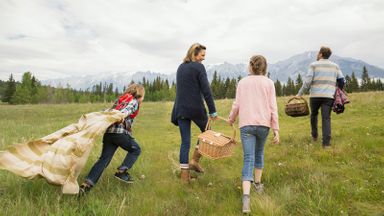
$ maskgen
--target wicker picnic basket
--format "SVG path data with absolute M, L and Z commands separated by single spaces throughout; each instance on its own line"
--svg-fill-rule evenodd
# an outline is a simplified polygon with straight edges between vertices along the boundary
M 209 119 L 206 128 L 205 132 L 201 133 L 198 137 L 199 142 L 199 146 L 198 151 L 203 155 L 213 160 L 226 157 L 230 157 L 232 154 L 234 147 L 236 144 L 235 138 L 236 134 L 236 130 L 232 125 L 233 133 L 232 137 L 227 136 L 221 133 L 213 131 L 211 128 L 212 119 Z M 224 121 L 226 121 L 224 118 L 220 117 L 217 118 Z
M 307 101 L 302 97 L 298 98 L 292 97 L 294 98 L 289 99 L 285 107 L 285 113 L 289 116 L 296 117 L 309 115 L 309 110 Z

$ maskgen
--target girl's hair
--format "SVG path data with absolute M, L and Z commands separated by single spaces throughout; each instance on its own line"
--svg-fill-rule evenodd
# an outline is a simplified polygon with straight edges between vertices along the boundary
M 183 63 L 188 63 L 194 60 L 194 56 L 197 56 L 201 50 L 206 50 L 206 47 L 198 43 L 194 43 L 196 44 L 192 44 L 187 53 L 183 61 Z
M 267 63 L 266 58 L 261 55 L 255 55 L 251 57 L 250 60 L 249 64 L 250 64 L 251 73 L 257 75 L 266 75 Z
M 144 87 L 140 84 L 132 83 L 134 84 L 130 84 L 124 93 L 124 94 L 128 93 L 132 95 L 134 98 L 138 99 L 144 96 L 145 92 L 145 91 Z

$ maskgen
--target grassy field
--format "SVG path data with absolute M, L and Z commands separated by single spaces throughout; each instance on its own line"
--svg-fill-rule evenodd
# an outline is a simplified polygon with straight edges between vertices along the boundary
M 124 158 L 125 152 L 120 149 L 98 183 L 88 195 L 79 199 L 75 196 L 61 194 L 61 188 L 49 184 L 43 179 L 27 180 L 6 171 L 0 171 L 0 215 L 233 215 L 241 215 L 241 188 L 242 148 L 238 144 L 233 157 L 215 161 L 203 159 L 202 164 L 207 171 L 189 185 L 182 185 L 177 176 L 178 153 L 180 142 L 178 128 L 170 123 L 171 102 L 144 102 L 141 112 L 134 127 L 135 136 L 142 147 L 142 154 L 130 173 L 138 180 L 132 185 L 127 185 L 116 180 L 113 176 L 115 169 Z M 284 115 L 284 105 L 288 98 L 278 98 L 281 141 L 280 145 L 273 145 L 271 133 L 266 146 L 265 155 L 265 168 L 263 179 L 266 192 L 262 195 L 251 194 L 252 215 L 384 215 L 384 92 L 350 94 L 351 104 L 347 105 L 346 112 L 340 115 L 332 114 L 332 149 L 322 150 L 321 142 L 311 143 L 309 117 L 293 118 Z M 42 137 L 78 120 L 81 114 L 100 110 L 110 105 L 106 104 L 69 104 L 65 105 L 0 105 L 0 150 L 12 144 Z M 95 143 L 87 164 L 78 180 L 80 184 L 92 165 L 99 156 L 101 148 L 101 137 Z M 233 100 L 221 100 L 216 103 L 220 115 L 227 116 Z M 218 121 L 212 126 L 217 130 L 229 132 L 231 128 Z M 198 128 L 193 126 L 193 144 L 198 134 Z M 145 179 L 139 179 L 140 175 L 145 175 Z

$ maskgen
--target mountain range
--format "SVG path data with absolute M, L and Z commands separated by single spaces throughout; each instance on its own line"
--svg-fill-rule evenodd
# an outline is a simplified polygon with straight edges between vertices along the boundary
M 88 75 L 76 77 L 72 77 L 57 79 L 43 80 L 42 83 L 53 86 L 64 86 L 68 85 L 75 89 L 84 89 L 91 88 L 93 85 L 106 82 L 107 83 L 113 83 L 114 86 L 121 89 L 133 80 L 133 81 L 138 82 L 142 81 L 144 76 L 146 80 L 152 81 L 158 77 L 162 79 L 167 79 L 171 83 L 176 79 L 175 73 L 170 74 L 166 74 L 150 71 L 139 71 L 132 74 L 122 72 L 118 73 L 105 73 L 93 75 Z M 268 64 L 268 70 L 270 78 L 276 82 L 277 79 L 284 83 L 289 77 L 295 80 L 298 75 L 305 76 L 308 67 L 311 62 L 315 61 L 317 52 L 313 51 L 309 51 L 291 57 L 285 60 L 279 61 L 273 64 Z M 336 55 L 332 55 L 330 60 L 338 64 L 344 75 L 351 75 L 353 71 L 358 79 L 361 77 L 363 65 L 367 68 L 370 77 L 379 78 L 384 78 L 384 69 L 367 63 L 363 61 L 351 58 L 341 57 Z M 247 75 L 247 65 L 242 63 L 234 64 L 225 62 L 223 63 L 210 65 L 206 65 L 206 69 L 208 78 L 211 82 L 215 70 L 222 79 L 243 77 Z

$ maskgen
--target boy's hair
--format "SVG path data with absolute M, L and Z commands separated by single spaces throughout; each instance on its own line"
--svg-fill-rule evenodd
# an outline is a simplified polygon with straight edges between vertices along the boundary
M 127 93 L 131 94 L 134 98 L 138 99 L 144 96 L 145 92 L 145 91 L 144 87 L 140 84 L 132 83 L 134 84 L 130 84 L 124 93 L 126 94 Z
M 183 63 L 188 63 L 194 60 L 194 56 L 197 56 L 201 50 L 206 50 L 206 47 L 198 43 L 194 43 L 196 44 L 192 44 L 190 48 L 189 48 L 185 57 L 183 60 Z
M 322 58 L 327 59 L 329 59 L 330 55 L 331 57 L 332 52 L 330 48 L 328 47 L 322 46 L 319 51 L 320 54 L 322 54 Z
M 266 75 L 267 63 L 266 58 L 261 55 L 255 55 L 250 58 L 250 62 L 249 62 L 251 70 L 251 73 L 257 75 Z

